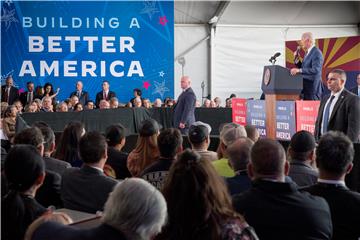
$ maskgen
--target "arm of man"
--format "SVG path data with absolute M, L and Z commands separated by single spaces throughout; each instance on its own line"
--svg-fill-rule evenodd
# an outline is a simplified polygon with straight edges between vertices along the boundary
M 348 122 L 347 136 L 354 142 L 359 142 L 360 140 L 360 123 L 359 119 L 360 115 L 360 98 L 358 97 L 353 97 L 349 103 Z

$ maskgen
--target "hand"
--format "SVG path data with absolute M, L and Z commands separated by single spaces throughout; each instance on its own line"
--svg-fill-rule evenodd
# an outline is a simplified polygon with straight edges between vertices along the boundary
M 292 68 L 290 71 L 291 75 L 295 75 L 301 71 L 297 68 Z
M 184 123 L 180 123 L 179 126 L 180 129 L 184 129 L 185 128 L 185 124 Z

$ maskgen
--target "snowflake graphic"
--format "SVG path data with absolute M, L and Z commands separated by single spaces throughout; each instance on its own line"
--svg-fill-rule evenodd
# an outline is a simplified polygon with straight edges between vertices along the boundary
M 153 94 L 158 94 L 162 97 L 160 98 L 163 98 L 165 92 L 169 91 L 169 90 L 165 85 L 165 81 L 160 82 L 162 83 L 155 81 L 154 80 L 155 89 L 152 94 L 155 95 Z
M 6 0 L 4 1 L 9 7 L 10 5 L 11 4 L 14 2 L 11 0 Z
M 140 14 L 148 14 L 148 15 L 150 19 L 151 20 L 152 20 L 152 16 L 156 13 L 159 12 L 157 8 L 155 7 L 156 1 L 146 0 L 144 0 L 143 5 L 144 3 L 144 7 L 141 11 Z
M 14 71 L 15 70 L 12 70 L 6 74 L 0 76 L 1 82 L 1 83 L 5 82 L 5 81 L 7 77 L 12 75 Z
M 2 8 L 3 12 L 3 14 L 1 16 L 1 22 L 4 22 L 6 29 L 7 30 L 8 30 L 12 22 L 16 23 L 17 22 L 19 21 L 15 18 L 15 9 L 9 11 L 5 8 Z

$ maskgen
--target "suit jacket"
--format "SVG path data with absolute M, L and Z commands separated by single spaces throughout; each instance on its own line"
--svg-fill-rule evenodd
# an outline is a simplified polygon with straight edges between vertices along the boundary
M 310 166 L 306 165 L 303 161 L 292 160 L 290 164 L 290 168 L 288 176 L 300 187 L 304 187 L 314 185 L 317 181 L 318 177 L 318 173 L 315 169 Z
M 101 91 L 97 93 L 96 96 L 96 102 L 95 102 L 97 107 L 99 107 L 100 101 L 103 100 L 103 91 Z M 112 91 L 109 91 L 108 94 L 107 99 L 104 99 L 108 101 L 112 98 L 115 97 L 116 97 L 116 93 Z
M 46 169 L 57 173 L 58 173 L 61 177 L 66 169 L 71 167 L 71 165 L 67 162 L 55 158 L 49 157 L 45 157 L 43 158 L 44 160 Z
M 33 235 L 32 240 L 93 240 L 127 240 L 123 233 L 116 229 L 104 223 L 96 227 L 88 229 L 82 229 L 60 224 L 52 221 L 47 221 L 39 226 L 34 232 Z
M 328 126 L 328 130 L 340 131 L 344 133 L 354 142 L 360 142 L 360 98 L 345 89 L 344 88 L 337 101 L 329 118 Z M 317 118 L 315 126 L 315 132 L 314 134 L 316 139 L 320 139 L 321 133 L 322 122 L 323 114 L 326 102 L 329 99 L 330 95 L 326 95 L 321 101 Z
M 91 167 L 84 164 L 81 168 L 70 168 L 65 171 L 63 175 L 62 182 L 61 196 L 63 200 L 65 208 L 86 212 L 92 213 L 96 213 L 98 210 L 102 210 L 110 192 L 112 192 L 113 188 L 119 182 L 114 179 L 110 177 L 105 176 L 102 172 L 97 169 Z
M 359 87 L 357 86 L 349 90 L 351 92 L 358 96 L 359 96 L 358 93 L 358 91 Z
M 61 176 L 59 174 L 52 171 L 46 170 L 46 174 L 45 179 L 43 184 L 38 190 L 35 197 L 38 202 L 42 205 L 46 207 L 51 206 L 51 205 L 57 207 L 62 207 L 62 203 L 60 195 L 61 180 Z
M 299 192 L 295 184 L 290 182 L 274 182 L 262 180 L 255 180 L 251 189 L 233 197 L 233 203 L 235 210 L 244 216 L 248 224 L 254 228 L 259 238 L 263 240 L 270 239 L 284 240 L 295 239 L 304 240 L 309 239 L 313 240 L 318 239 L 331 239 L 332 233 L 332 224 L 329 206 L 323 198 L 313 196 Z
M 180 123 L 184 123 L 186 126 L 186 128 L 189 128 L 192 123 L 195 122 L 195 113 L 194 115 L 195 107 L 196 97 L 191 87 L 182 92 L 180 95 L 174 108 L 174 128 L 178 128 Z
M 84 91 L 82 91 L 81 94 L 80 98 L 78 95 L 79 99 L 79 101 L 83 106 L 85 105 L 88 100 L 89 102 L 89 97 L 88 92 Z M 75 95 L 77 96 L 77 91 L 75 91 L 70 94 L 70 98 Z
M 314 46 L 311 50 L 302 61 L 295 65 L 301 69 L 303 78 L 303 91 L 302 91 L 304 100 L 320 100 L 322 95 L 323 90 L 322 79 L 322 75 L 323 57 L 321 52 L 318 48 Z
M 243 171 L 233 177 L 224 178 L 228 187 L 230 194 L 233 195 L 238 194 L 247 190 L 251 188 L 251 180 L 248 176 L 247 171 Z
M 359 226 L 360 220 L 360 193 L 350 191 L 347 187 L 340 185 L 333 184 L 317 183 L 316 185 L 303 189 L 313 195 L 322 197 L 326 200 L 330 208 L 333 225 L 333 240 L 341 240 L 345 239 L 349 240 L 352 239 L 357 240 L 360 236 L 360 230 Z
M 132 176 L 127 167 L 127 159 L 128 155 L 127 153 L 116 150 L 114 147 L 108 147 L 108 158 L 106 162 L 106 164 L 110 165 L 113 169 L 115 172 L 117 180 L 118 179 L 123 179 L 132 177 Z
M 9 105 L 12 105 L 15 100 L 19 99 L 19 92 L 18 88 L 17 88 L 13 86 L 11 86 L 10 91 L 8 98 L 8 101 L 7 101 Z M 1 87 L 1 102 L 6 102 L 5 99 L 5 95 L 6 85 L 5 85 Z
M 26 91 L 26 92 L 21 93 L 19 99 L 24 107 L 29 104 L 32 103 L 27 101 L 28 95 L 31 92 Z M 33 90 L 33 95 L 32 99 L 33 101 L 36 97 L 35 93 Z

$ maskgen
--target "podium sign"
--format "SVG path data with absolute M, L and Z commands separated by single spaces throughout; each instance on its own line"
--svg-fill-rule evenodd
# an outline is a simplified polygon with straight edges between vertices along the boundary
M 246 99 L 236 98 L 232 98 L 232 121 L 243 126 L 246 126 L 247 122 L 246 121 L 246 104 L 247 100 Z
M 267 136 L 266 127 L 266 110 L 265 101 L 263 100 L 248 100 L 247 103 L 247 118 L 246 116 L 247 124 L 250 125 L 255 126 L 258 131 L 259 131 L 260 137 L 264 138 L 265 137 Z
M 296 130 L 295 117 L 295 102 L 293 101 L 277 101 L 276 106 L 276 139 L 281 140 L 291 140 L 291 137 L 295 134 Z
M 320 101 L 296 101 L 296 130 L 298 131 L 305 130 L 310 132 L 314 135 L 315 125 L 316 119 L 318 114 L 318 110 L 320 105 Z

